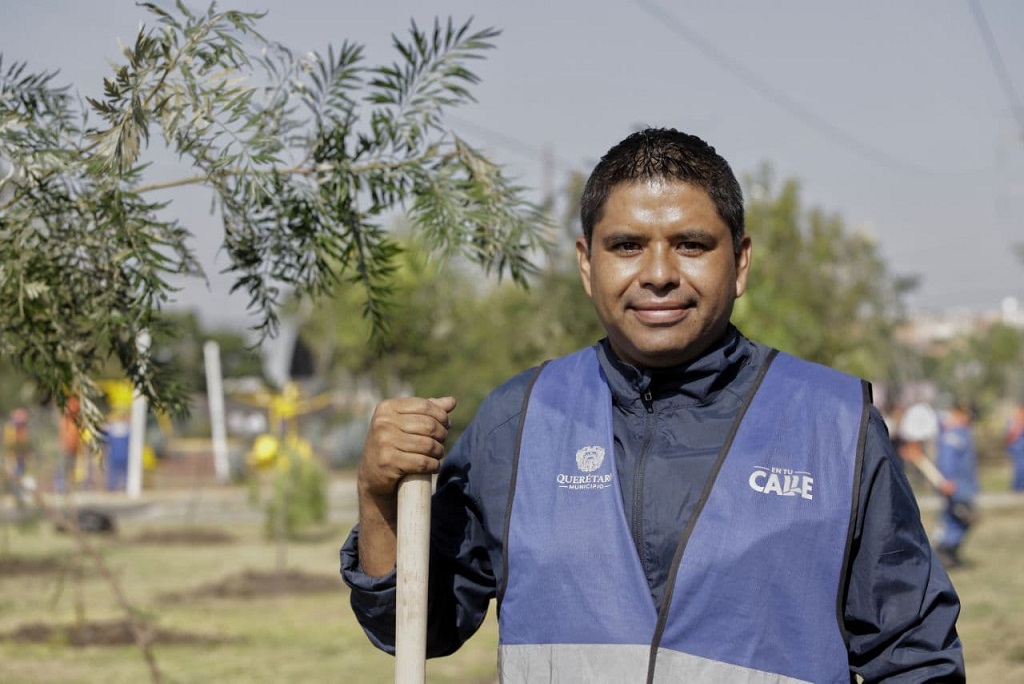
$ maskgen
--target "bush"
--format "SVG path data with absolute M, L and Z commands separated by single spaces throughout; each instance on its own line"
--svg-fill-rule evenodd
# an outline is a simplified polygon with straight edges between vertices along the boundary
M 315 457 L 286 445 L 278 457 L 277 463 L 271 474 L 271 495 L 266 505 L 265 534 L 271 539 L 283 532 L 288 539 L 293 539 L 305 528 L 326 521 L 327 505 L 326 491 L 327 481 L 325 469 Z

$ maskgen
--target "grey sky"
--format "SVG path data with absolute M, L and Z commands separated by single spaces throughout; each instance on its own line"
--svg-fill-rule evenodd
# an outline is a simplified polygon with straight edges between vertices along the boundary
M 639 124 L 671 126 L 700 135 L 716 147 L 742 176 L 769 162 L 780 178 L 796 177 L 803 184 L 804 202 L 841 215 L 849 228 L 870 230 L 895 273 L 921 275 L 922 287 L 908 300 L 914 311 L 994 310 L 1005 295 L 1024 300 L 1024 266 L 1012 253 L 1012 244 L 1024 242 L 1024 132 L 1013 114 L 1024 93 L 1024 1 L 979 0 L 1018 100 L 1013 106 L 991 59 L 968 0 L 866 0 L 862 2 L 719 0 L 706 2 L 601 0 L 401 1 L 223 0 L 218 7 L 270 11 L 260 24 L 263 34 L 303 53 L 350 39 L 366 45 L 369 64 L 392 60 L 390 34 L 406 32 L 411 18 L 426 26 L 438 15 L 502 29 L 495 51 L 473 67 L 484 80 L 475 91 L 478 103 L 457 111 L 452 127 L 486 149 L 525 184 L 537 187 L 543 182 L 542 150 L 548 145 L 556 161 L 554 184 L 561 185 L 571 169 L 588 170 L 600 155 Z M 2 1 L 0 47 L 5 63 L 22 59 L 38 70 L 60 69 L 59 83 L 71 83 L 83 94 L 98 95 L 119 43 L 132 40 L 147 12 L 127 1 L 86 2 L 72 0 Z M 226 262 L 209 248 L 204 255 L 214 291 L 192 284 L 181 293 L 182 306 L 200 306 L 207 322 L 244 321 L 244 297 L 226 298 L 226 281 L 214 275 Z M 220 234 L 203 195 L 178 196 L 178 213 L 209 246 Z

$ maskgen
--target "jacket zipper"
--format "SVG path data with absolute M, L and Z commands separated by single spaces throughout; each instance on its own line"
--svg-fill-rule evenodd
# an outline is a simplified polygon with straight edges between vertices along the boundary
M 650 388 L 647 388 L 642 395 L 642 402 L 648 414 L 652 414 L 654 412 L 653 403 L 653 396 Z
M 644 491 L 644 474 L 647 456 L 655 426 L 656 417 L 654 410 L 652 393 L 649 387 L 643 391 L 641 398 L 646 414 L 644 435 L 640 452 L 637 459 L 633 487 L 633 506 L 631 530 L 635 546 L 645 577 L 649 580 L 649 565 L 646 553 L 646 545 L 644 539 L 643 505 Z

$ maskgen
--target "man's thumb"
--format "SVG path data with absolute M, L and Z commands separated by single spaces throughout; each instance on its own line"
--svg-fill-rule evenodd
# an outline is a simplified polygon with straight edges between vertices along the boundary
M 445 396 L 447 397 L 433 398 L 428 398 L 429 401 L 443 410 L 450 413 L 455 407 L 457 403 L 455 398 L 451 396 Z

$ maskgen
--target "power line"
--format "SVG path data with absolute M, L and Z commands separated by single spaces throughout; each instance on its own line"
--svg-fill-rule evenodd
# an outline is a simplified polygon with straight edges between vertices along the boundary
M 695 46 L 716 63 L 750 88 L 841 145 L 874 163 L 901 172 L 924 173 L 937 173 L 936 169 L 917 166 L 868 145 L 818 115 L 782 91 L 775 87 L 704 39 L 696 32 L 684 25 L 670 13 L 655 3 L 648 0 L 635 0 L 636 4 L 675 33 Z
M 986 48 L 994 70 L 1010 106 L 1011 111 L 1015 118 L 1020 129 L 1021 138 L 1024 142 L 1024 111 L 1010 75 L 986 18 L 982 6 L 978 0 L 967 0 L 970 7 L 983 42 Z

